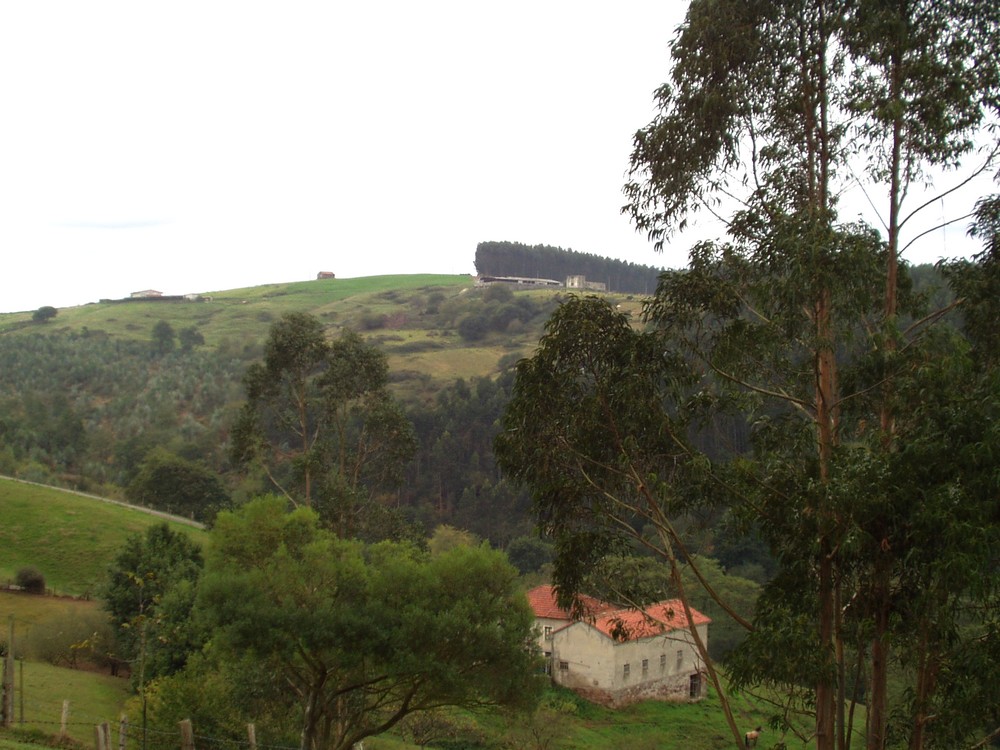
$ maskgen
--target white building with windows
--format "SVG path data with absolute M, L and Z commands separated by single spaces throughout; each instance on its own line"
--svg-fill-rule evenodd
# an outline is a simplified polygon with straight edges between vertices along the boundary
M 705 697 L 704 665 L 695 645 L 689 622 L 680 600 L 665 600 L 641 610 L 622 609 L 589 597 L 580 599 L 578 616 L 558 607 L 553 586 L 540 586 L 528 592 L 528 599 L 536 615 L 539 643 L 553 680 L 595 702 L 611 706 L 620 706 L 647 699 L 689 701 Z M 709 618 L 696 610 L 691 609 L 692 624 L 707 647 Z

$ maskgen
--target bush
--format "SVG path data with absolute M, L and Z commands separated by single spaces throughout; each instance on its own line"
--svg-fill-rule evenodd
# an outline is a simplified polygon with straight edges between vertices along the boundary
M 359 329 L 367 331 L 374 330 L 378 330 L 386 327 L 388 323 L 388 318 L 385 314 L 371 313 L 366 313 L 361 316 L 359 323 Z
M 481 315 L 473 313 L 463 319 L 458 326 L 458 332 L 463 340 L 472 342 L 480 340 L 485 337 L 488 331 L 489 327 L 488 321 Z
M 34 594 L 44 594 L 46 590 L 46 582 L 43 573 L 33 566 L 27 566 L 21 568 L 16 572 L 15 583 L 26 592 Z
M 107 668 L 114 659 L 114 632 L 107 614 L 95 608 L 63 614 L 34 625 L 24 639 L 24 649 L 29 658 L 55 665 L 74 669 L 84 665 L 90 665 Z

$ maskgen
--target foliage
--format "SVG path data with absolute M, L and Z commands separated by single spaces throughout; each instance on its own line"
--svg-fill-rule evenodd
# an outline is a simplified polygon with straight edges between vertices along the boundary
M 905 213 L 908 188 L 930 169 L 964 167 L 967 176 L 988 169 L 997 149 L 975 155 L 976 140 L 988 140 L 1000 90 L 997 4 L 968 1 L 758 3 L 694 1 L 673 45 L 672 78 L 657 91 L 658 115 L 636 135 L 626 211 L 659 247 L 699 209 L 708 208 L 725 222 L 726 238 L 692 247 L 688 271 L 665 274 L 644 319 L 663 333 L 663 349 L 680 351 L 700 372 L 693 401 L 664 390 L 670 401 L 739 407 L 753 427 L 753 453 L 726 461 L 697 460 L 747 529 L 759 529 L 779 564 L 757 607 L 753 631 L 736 654 L 737 684 L 813 685 L 800 707 L 812 712 L 818 748 L 845 747 L 855 712 L 844 707 L 867 686 L 866 747 L 881 749 L 898 740 L 914 748 L 974 741 L 989 718 L 966 703 L 962 712 L 939 710 L 962 678 L 948 666 L 966 650 L 991 644 L 996 594 L 988 584 L 993 524 L 978 457 L 995 438 L 965 406 L 968 393 L 990 414 L 997 398 L 989 375 L 952 335 L 927 330 L 942 312 L 905 324 L 909 301 L 902 235 L 909 221 L 933 201 Z M 852 163 L 867 164 L 868 195 L 884 193 L 883 232 L 837 218 L 837 193 L 860 180 Z M 910 691 L 890 723 L 889 668 L 909 679 Z M 939 532 L 953 524 L 969 533 L 962 541 Z M 990 306 L 986 297 L 973 294 L 966 304 Z M 914 582 L 915 560 L 928 575 Z M 791 700 L 778 721 L 791 721 Z
M 495 463 L 492 441 L 499 430 L 499 418 L 509 397 L 512 378 L 509 373 L 496 378 L 458 379 L 441 391 L 432 407 L 414 411 L 413 418 L 419 444 L 418 452 L 406 478 L 406 497 L 414 501 L 421 500 L 430 506 L 423 510 L 429 517 L 425 523 L 431 528 L 443 522 L 463 528 L 499 546 L 531 531 L 526 493 L 505 481 Z
M 24 651 L 27 658 L 69 668 L 92 667 L 113 668 L 115 661 L 114 633 L 106 613 L 93 609 L 80 612 L 65 613 L 32 626 L 24 640 Z
M 194 602 L 194 583 L 199 577 L 203 563 L 201 549 L 184 534 L 173 531 L 163 523 L 148 528 L 144 535 L 132 535 L 123 545 L 109 568 L 108 581 L 102 592 L 103 604 L 115 628 L 121 656 L 132 663 L 133 679 L 141 688 L 146 680 L 176 671 L 185 664 L 188 654 L 201 644 L 190 615 Z
M 474 534 L 448 525 L 438 525 L 427 542 L 427 549 L 433 557 L 442 554 L 458 547 L 474 547 L 479 543 Z
M 408 715 L 449 705 L 531 707 L 538 686 L 529 649 L 533 618 L 523 598 L 514 589 L 516 575 L 501 555 L 482 547 L 460 546 L 432 558 L 410 546 L 385 542 L 370 547 L 336 537 L 320 528 L 316 514 L 304 508 L 287 514 L 282 498 L 254 500 L 238 512 L 219 514 L 196 607 L 213 632 L 212 653 L 228 666 L 251 654 L 258 666 L 255 684 L 289 683 L 293 691 L 286 694 L 299 709 L 303 748 L 346 748 L 366 737 L 386 731 Z
M 154 353 L 160 356 L 163 356 L 173 351 L 176 343 L 176 333 L 172 325 L 167 320 L 160 320 L 154 326 L 152 330 L 152 345 Z
M 201 463 L 187 460 L 161 449 L 156 449 L 146 455 L 137 474 L 126 489 L 128 498 L 134 502 L 174 514 L 186 516 L 202 522 L 210 522 L 217 512 L 229 504 L 229 496 L 218 476 Z
M 551 544 L 534 536 L 522 536 L 512 539 L 505 550 L 510 561 L 522 575 L 537 572 L 544 566 L 552 561 L 553 551 Z
M 319 320 L 306 314 L 288 314 L 273 325 L 265 349 L 264 362 L 250 366 L 244 379 L 247 397 L 233 433 L 232 456 L 240 463 L 257 462 L 290 500 L 311 508 L 314 504 L 343 535 L 357 533 L 360 515 L 368 499 L 378 491 L 399 485 L 402 467 L 416 447 L 411 425 L 387 390 L 388 367 L 384 355 L 347 329 L 333 343 L 327 343 Z
M 46 591 L 46 583 L 44 574 L 35 566 L 26 566 L 18 569 L 15 576 L 15 584 L 28 593 L 35 594 L 44 594 Z
M 205 344 L 205 339 L 201 332 L 194 326 L 191 326 L 180 329 L 177 336 L 182 352 L 188 352 L 197 346 Z
M 51 306 L 42 306 L 33 312 L 32 317 L 33 322 L 40 323 L 45 323 L 57 316 L 58 310 Z

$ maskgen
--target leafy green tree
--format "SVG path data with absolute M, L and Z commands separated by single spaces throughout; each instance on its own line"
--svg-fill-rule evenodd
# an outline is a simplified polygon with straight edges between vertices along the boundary
M 152 677 L 171 673 L 182 667 L 188 656 L 199 645 L 191 619 L 192 589 L 200 574 L 203 564 L 201 549 L 183 533 L 172 531 L 165 522 L 148 528 L 144 534 L 136 534 L 128 538 L 109 568 L 107 583 L 102 593 L 103 606 L 110 616 L 116 631 L 120 655 L 132 664 L 133 681 L 142 688 Z
M 134 502 L 170 513 L 187 516 L 199 521 L 210 522 L 217 512 L 229 504 L 229 496 L 220 478 L 203 464 L 182 458 L 162 449 L 155 449 L 144 458 L 136 475 L 127 488 L 127 497 Z
M 58 311 L 55 307 L 49 306 L 42 306 L 33 312 L 32 316 L 32 320 L 37 323 L 45 323 L 57 316 Z
M 489 706 L 532 707 L 539 693 L 534 657 L 529 648 L 533 619 L 525 599 L 515 590 L 516 573 L 501 555 L 484 547 L 460 546 L 433 557 L 411 546 L 385 542 L 371 547 L 337 537 L 320 528 L 316 514 L 305 508 L 287 514 L 284 499 L 274 497 L 251 502 L 237 513 L 220 513 L 215 526 L 197 606 L 212 629 L 212 652 L 228 663 L 251 654 L 257 665 L 254 683 L 287 683 L 299 717 L 302 750 L 343 750 L 371 735 L 385 732 L 407 716 L 448 706 L 472 708 Z
M 165 320 L 160 320 L 154 326 L 152 330 L 152 345 L 154 353 L 160 356 L 166 355 L 174 350 L 176 342 L 176 333 L 172 325 Z
M 985 379 L 951 337 L 927 331 L 936 314 L 910 324 L 902 230 L 931 201 L 904 212 L 908 187 L 930 168 L 966 165 L 966 175 L 987 169 L 997 149 L 978 162 L 972 149 L 997 107 L 1000 12 L 994 2 L 758 2 L 694 0 L 673 46 L 672 79 L 657 91 L 659 115 L 636 135 L 626 210 L 659 247 L 699 209 L 707 207 L 725 223 L 725 239 L 694 246 L 686 272 L 666 273 L 645 313 L 653 348 L 689 365 L 671 374 L 638 347 L 644 339 L 617 333 L 613 347 L 602 346 L 575 309 L 549 328 L 550 346 L 520 368 L 506 446 L 510 468 L 531 484 L 544 521 L 557 533 L 557 576 L 571 589 L 576 580 L 558 568 L 587 562 L 641 518 L 658 528 L 660 553 L 671 559 L 685 548 L 669 524 L 685 485 L 699 487 L 708 506 L 721 499 L 748 528 L 758 528 L 779 565 L 756 610 L 753 629 L 730 665 L 738 685 L 789 685 L 789 710 L 775 720 L 791 724 L 796 709 L 812 710 L 818 750 L 847 747 L 852 728 L 851 699 L 867 689 L 866 747 L 882 749 L 889 744 L 889 668 L 912 680 L 912 695 L 892 728 L 914 748 L 975 736 L 982 713 L 936 713 L 937 701 L 959 687 L 945 678 L 961 644 L 990 643 L 995 591 L 978 583 L 988 579 L 989 506 L 977 491 L 984 466 L 970 460 L 958 474 L 945 466 L 952 451 L 991 443 L 962 405 L 967 394 L 941 387 Z M 752 425 L 753 454 L 709 460 L 685 444 L 687 421 L 662 418 L 671 409 L 683 416 L 733 409 Z M 858 179 L 851 161 L 870 164 L 869 195 L 883 193 L 885 233 L 837 217 L 837 194 Z M 973 548 L 930 538 L 931 518 L 977 530 Z M 911 586 L 908 561 L 919 558 L 928 570 L 964 570 L 960 578 Z M 961 631 L 954 617 L 961 602 L 975 602 L 981 638 Z M 647 456 L 673 442 L 677 463 L 650 466 Z M 643 433 L 639 407 L 653 412 L 665 423 L 659 432 Z M 942 402 L 961 427 L 946 433 L 933 415 Z M 552 403 L 559 407 L 549 429 L 530 425 L 530 410 L 538 421 Z M 583 414 L 575 418 L 561 404 L 567 396 L 583 403 Z M 944 498 L 957 494 L 969 503 L 949 515 Z M 918 473 L 910 445 L 930 445 Z M 641 386 L 642 370 L 660 374 L 661 383 Z M 976 387 L 971 392 L 992 405 L 994 392 Z M 813 688 L 793 707 L 800 685 Z M 903 479 L 923 476 L 922 490 Z M 623 425 L 620 412 L 639 421 Z
M 177 336 L 182 352 L 189 352 L 197 346 L 203 345 L 206 342 L 203 335 L 196 327 L 193 326 L 184 328 L 179 331 Z
M 494 446 L 499 466 L 531 489 L 543 532 L 553 539 L 555 547 L 554 581 L 567 605 L 574 594 L 594 586 L 592 576 L 612 558 L 624 556 L 636 547 L 652 547 L 667 565 L 670 587 L 687 604 L 683 570 L 697 571 L 697 563 L 674 519 L 701 505 L 707 485 L 699 470 L 701 462 L 687 442 L 692 416 L 679 406 L 695 381 L 695 374 L 683 358 L 665 348 L 659 335 L 634 330 L 628 317 L 617 311 L 604 299 L 571 297 L 552 315 L 534 356 L 519 363 L 512 396 Z M 664 598 L 663 579 L 655 575 L 652 587 L 619 585 L 616 600 L 641 604 L 649 598 Z M 720 696 L 725 693 L 706 647 L 695 627 L 691 634 Z M 725 703 L 734 740 L 743 737 Z M 644 528 L 655 528 L 655 538 L 650 540 Z
M 415 450 L 413 428 L 387 390 L 388 368 L 385 355 L 347 329 L 332 343 L 325 340 L 321 323 L 309 314 L 288 314 L 272 326 L 265 348 L 264 362 L 250 366 L 244 379 L 247 397 L 233 432 L 232 457 L 239 463 L 255 462 L 265 470 L 269 478 L 292 502 L 310 507 L 316 504 L 317 487 L 321 495 L 317 507 L 344 535 L 357 531 L 359 510 L 380 490 L 396 486 L 402 480 L 402 469 Z

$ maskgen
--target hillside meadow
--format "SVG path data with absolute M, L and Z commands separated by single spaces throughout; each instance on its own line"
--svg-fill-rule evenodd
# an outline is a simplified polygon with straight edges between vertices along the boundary
M 18 569 L 25 566 L 34 566 L 42 572 L 51 591 L 61 594 L 83 597 L 94 595 L 112 558 L 128 536 L 142 532 L 150 526 L 166 520 L 158 515 L 66 491 L 0 477 L 0 513 L 5 520 L 0 526 L 0 581 L 12 581 Z M 175 530 L 182 530 L 201 544 L 206 538 L 205 532 L 191 523 L 181 520 L 169 520 L 169 525 Z
M 393 388 L 403 399 L 426 401 L 443 385 L 460 378 L 492 376 L 534 350 L 549 312 L 567 291 L 555 289 L 519 289 L 514 293 L 522 318 L 495 323 L 474 340 L 460 334 L 460 326 L 470 318 L 495 314 L 498 304 L 485 302 L 490 294 L 467 275 L 406 274 L 344 279 L 312 280 L 204 293 L 200 301 L 103 301 L 59 310 L 55 318 L 43 323 L 32 322 L 32 311 L 0 315 L 0 337 L 51 334 L 109 338 L 127 341 L 150 341 L 154 325 L 165 320 L 176 331 L 193 327 L 205 339 L 201 347 L 226 353 L 237 359 L 255 359 L 272 323 L 288 312 L 305 312 L 319 318 L 332 334 L 343 327 L 353 329 L 385 351 L 393 378 Z M 619 308 L 638 315 L 642 300 L 631 295 L 607 295 Z

